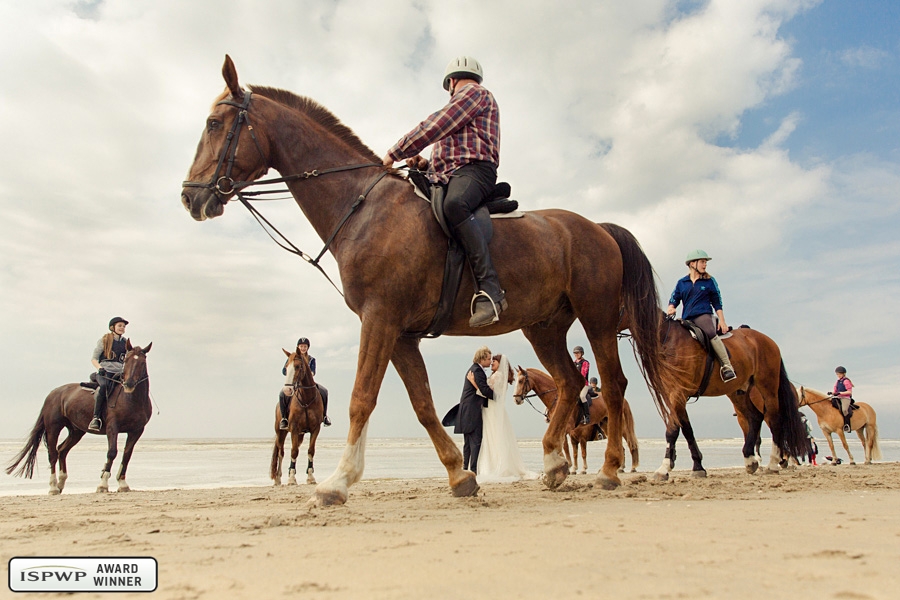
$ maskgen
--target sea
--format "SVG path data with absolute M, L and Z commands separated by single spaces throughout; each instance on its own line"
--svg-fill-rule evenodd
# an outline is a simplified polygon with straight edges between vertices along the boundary
M 267 487 L 272 485 L 268 472 L 274 439 L 164 439 L 142 438 L 136 446 L 127 473 L 127 481 L 134 490 L 203 489 L 229 487 Z M 399 479 L 446 478 L 446 473 L 429 438 L 375 438 L 367 440 L 364 479 Z M 68 479 L 64 493 L 94 493 L 107 451 L 105 438 L 91 437 L 83 439 L 70 453 L 68 459 Z M 38 456 L 34 477 L 27 479 L 0 473 L 0 496 L 46 494 L 49 486 L 49 468 L 46 449 L 42 446 Z M 698 439 L 706 468 L 743 468 L 742 439 Z M 315 475 L 320 482 L 334 471 L 343 452 L 345 440 L 319 437 L 315 459 Z M 665 450 L 665 439 L 639 439 L 640 472 L 653 472 L 661 463 Z M 534 438 L 517 440 L 526 468 L 540 473 L 543 464 L 541 439 Z M 23 440 L 0 440 L 0 464 L 5 468 L 23 446 Z M 602 465 L 606 442 L 600 441 L 588 445 L 589 473 L 596 473 Z M 879 440 L 884 462 L 900 462 L 900 440 Z M 678 439 L 676 471 L 691 469 L 689 450 L 683 440 Z M 863 463 L 864 453 L 858 438 L 847 440 L 856 460 Z M 820 463 L 829 452 L 826 441 L 817 439 Z M 298 471 L 305 474 L 306 448 L 305 443 L 298 458 Z M 119 453 L 112 470 L 115 477 L 125 440 L 123 434 L 119 441 Z M 768 461 L 771 440 L 763 438 L 764 463 Z M 846 462 L 847 458 L 837 439 L 837 456 Z M 630 470 L 631 460 L 626 447 L 626 465 Z M 286 483 L 287 466 L 285 462 L 284 479 Z M 115 489 L 115 483 L 110 481 L 110 490 Z

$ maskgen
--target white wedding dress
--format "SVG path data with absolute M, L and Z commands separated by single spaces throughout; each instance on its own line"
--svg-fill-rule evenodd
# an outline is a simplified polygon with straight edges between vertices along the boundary
M 494 394 L 494 399 L 488 401 L 488 406 L 482 408 L 483 424 L 483 437 L 477 467 L 477 475 L 479 482 L 509 482 L 524 479 L 537 479 L 539 474 L 526 470 L 518 447 L 516 437 L 506 407 L 506 398 L 509 367 L 505 354 L 501 359 L 499 367 L 489 378 L 488 382 Z

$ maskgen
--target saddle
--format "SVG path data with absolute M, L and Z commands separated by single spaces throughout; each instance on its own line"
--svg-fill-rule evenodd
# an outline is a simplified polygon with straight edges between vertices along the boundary
M 452 312 L 459 290 L 463 272 L 467 263 L 465 253 L 452 234 L 444 214 L 444 189 L 440 186 L 432 186 L 422 173 L 417 171 L 409 173 L 409 178 L 419 196 L 431 203 L 434 216 L 448 240 L 448 249 L 438 307 L 430 324 L 425 330 L 417 332 L 404 332 L 402 337 L 421 338 L 437 338 L 446 330 L 450 323 Z M 491 240 L 493 233 L 491 218 L 514 218 L 524 216 L 517 212 L 519 202 L 508 199 L 512 189 L 508 183 L 502 182 L 497 184 L 491 193 L 474 212 L 475 221 L 483 231 L 487 244 Z
M 88 382 L 82 382 L 79 384 L 81 388 L 90 391 L 96 390 L 99 386 L 99 383 L 97 381 L 97 373 L 95 372 L 90 374 Z
M 690 397 L 699 397 L 704 394 L 708 386 L 717 358 L 711 346 L 709 338 L 703 330 L 692 322 L 688 320 L 680 319 L 674 319 L 679 324 L 687 330 L 690 334 L 700 345 L 706 353 L 706 362 L 703 377 L 697 391 Z M 728 332 L 717 336 L 721 339 L 726 339 L 731 336 L 732 327 Z M 726 345 L 726 351 L 730 358 L 731 354 Z M 740 328 L 750 328 L 746 325 L 741 325 Z
M 842 412 L 842 404 L 839 398 L 840 397 L 832 396 L 831 401 L 832 406 L 839 411 Z M 853 411 L 857 410 L 860 408 L 856 403 L 854 398 L 850 398 L 849 414 L 852 415 Z

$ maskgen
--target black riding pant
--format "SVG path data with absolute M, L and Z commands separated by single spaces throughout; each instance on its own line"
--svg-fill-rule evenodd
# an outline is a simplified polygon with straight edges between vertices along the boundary
M 494 164 L 484 161 L 475 161 L 456 170 L 450 178 L 450 182 L 445 186 L 444 211 L 448 224 L 451 230 L 470 217 L 494 189 L 497 178 L 497 170 Z

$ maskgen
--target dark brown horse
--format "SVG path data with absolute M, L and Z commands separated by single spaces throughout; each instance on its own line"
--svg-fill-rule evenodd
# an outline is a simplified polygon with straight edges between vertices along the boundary
M 773 446 L 768 471 L 778 472 L 786 456 L 802 456 L 808 454 L 808 440 L 805 427 L 800 419 L 797 394 L 787 375 L 779 348 L 771 338 L 751 328 L 738 328 L 722 338 L 738 378 L 726 383 L 721 380 L 716 363 L 702 396 L 726 396 L 731 400 L 744 434 L 743 454 L 747 471 L 753 473 L 760 467 L 755 450 L 762 422 L 766 422 L 773 436 Z M 667 447 L 663 465 L 654 473 L 657 479 L 666 480 L 675 463 L 675 443 L 679 434 L 679 430 L 683 430 L 694 462 L 692 471 L 694 476 L 705 476 L 706 472 L 702 465 L 702 454 L 697 445 L 686 409 L 687 400 L 697 394 L 702 383 L 707 362 L 707 353 L 684 327 L 674 320 L 666 318 L 660 310 L 660 337 L 667 355 L 679 374 L 679 389 L 670 400 L 680 426 L 670 423 L 666 433 Z
M 563 440 L 566 458 L 570 465 L 572 475 L 578 471 L 578 451 L 580 447 L 584 467 L 582 473 L 587 473 L 587 442 L 603 439 L 597 436 L 598 431 L 606 438 L 608 429 L 608 408 L 601 394 L 592 400 L 590 411 L 590 423 L 581 425 L 580 411 L 576 410 L 570 417 L 566 433 L 572 445 L 572 453 L 570 457 L 568 444 Z M 536 368 L 524 369 L 518 365 L 515 391 L 513 397 L 517 405 L 521 405 L 531 396 L 539 398 L 545 407 L 544 417 L 549 421 L 557 405 L 557 390 L 553 379 L 547 374 Z M 624 416 L 623 438 L 630 451 L 632 464 L 630 470 L 634 473 L 639 465 L 639 455 L 638 440 L 635 432 L 633 415 L 627 400 L 623 400 Z M 620 467 L 619 472 L 624 472 L 624 464 Z
M 29 440 L 6 469 L 7 474 L 32 478 L 37 454 L 42 438 L 47 446 L 51 471 L 49 494 L 60 494 L 68 476 L 66 462 L 67 454 L 83 437 L 92 418 L 94 403 L 93 390 L 87 390 L 75 382 L 53 389 L 45 400 L 40 414 L 29 436 Z M 125 479 L 127 467 L 134 448 L 152 414 L 146 358 L 153 343 L 144 348 L 133 346 L 128 340 L 121 382 L 109 396 L 102 428 L 98 434 L 107 436 L 108 444 L 107 460 L 103 469 L 97 492 L 107 492 L 111 466 L 117 454 L 117 437 L 119 433 L 128 433 L 117 479 L 119 492 L 129 492 L 130 488 Z M 67 429 L 67 437 L 57 446 L 63 428 Z M 60 468 L 58 479 L 56 471 L 57 460 Z M 24 464 L 15 469 L 25 459 Z
M 280 404 L 276 407 L 275 424 L 276 437 L 270 467 L 270 475 L 276 486 L 281 485 L 284 443 L 289 430 L 292 444 L 288 484 L 293 485 L 297 484 L 296 475 L 296 462 L 305 433 L 310 433 L 308 448 L 307 484 L 316 484 L 313 464 L 316 442 L 324 417 L 324 404 L 313 377 L 307 358 L 299 352 L 290 352 L 283 350 L 288 359 L 285 382 L 282 393 L 291 398 L 288 419 L 288 431 L 282 430 L 278 426 L 282 417 Z
M 241 88 L 232 60 L 227 57 L 222 71 L 227 88 L 214 102 L 182 192 L 182 203 L 196 221 L 223 215 L 226 202 L 272 168 L 284 175 L 290 192 L 337 262 L 346 303 L 362 320 L 356 377 L 350 402 L 350 424 L 346 448 L 334 474 L 318 485 L 313 501 L 318 504 L 345 503 L 349 487 L 362 477 L 367 425 L 389 362 L 393 364 L 405 385 L 417 417 L 430 436 L 456 496 L 469 496 L 479 489 L 474 473 L 462 470 L 462 455 L 436 414 L 419 343 L 438 306 L 448 243 L 426 202 L 416 196 L 409 182 L 396 171 L 382 167 L 379 157 L 329 111 L 312 100 L 282 90 L 253 86 L 249 92 Z M 620 364 L 616 335 L 622 309 L 629 314 L 642 365 L 660 414 L 667 416 L 666 371 L 657 334 L 658 299 L 651 267 L 635 238 L 620 226 L 599 225 L 565 210 L 542 210 L 495 222 L 490 251 L 511 307 L 497 324 L 475 330 L 468 326 L 470 299 L 474 291 L 469 277 L 464 278 L 446 335 L 485 336 L 523 330 L 541 362 L 561 388 L 560 411 L 551 422 L 543 442 L 545 483 L 554 488 L 564 481 L 569 468 L 559 448 L 568 415 L 576 400 L 580 375 L 568 355 L 566 333 L 578 318 L 592 346 L 609 409 L 609 442 L 598 486 L 610 489 L 621 484 L 616 473 L 622 462 L 623 395 L 627 382 Z

